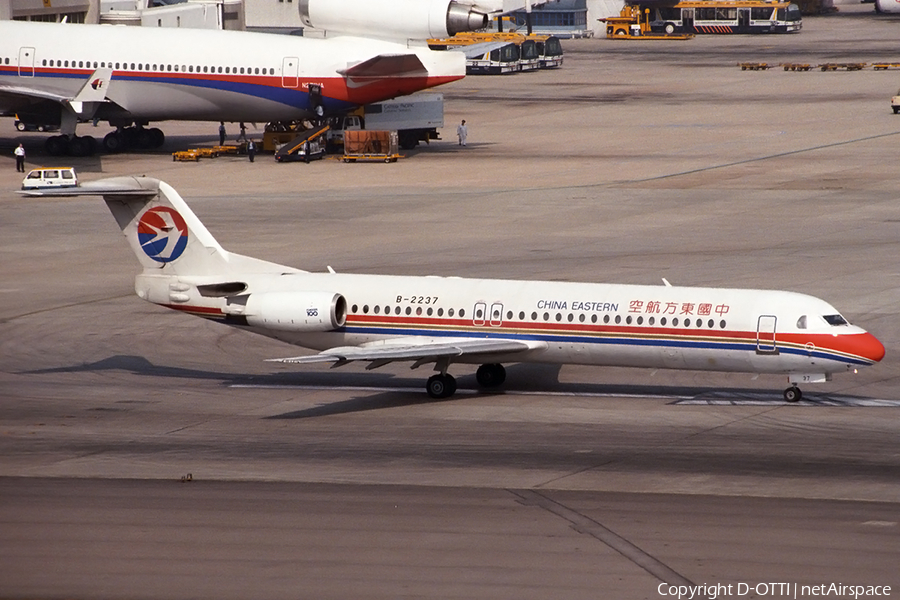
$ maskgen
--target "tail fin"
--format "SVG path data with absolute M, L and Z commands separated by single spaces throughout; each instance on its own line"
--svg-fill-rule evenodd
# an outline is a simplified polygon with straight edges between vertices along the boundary
M 192 276 L 227 276 L 239 273 L 249 273 L 298 271 L 287 267 L 231 253 L 223 249 L 176 191 L 166 183 L 156 179 L 143 177 L 118 177 L 87 183 L 78 187 L 27 193 L 31 195 L 62 196 L 91 195 L 102 196 L 145 272 L 153 272 L 165 275 Z

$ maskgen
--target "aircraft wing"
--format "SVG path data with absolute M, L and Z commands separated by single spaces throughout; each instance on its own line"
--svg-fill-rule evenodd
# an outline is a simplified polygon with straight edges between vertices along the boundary
M 107 101 L 106 95 L 112 75 L 112 69 L 102 68 L 94 71 L 75 96 L 71 96 L 24 85 L 0 84 L 0 114 L 13 114 L 41 102 L 49 102 L 70 106 L 78 116 L 85 116 L 87 107 L 93 107 Z
M 269 360 L 273 362 L 294 363 L 304 364 L 326 362 L 332 362 L 339 366 L 355 361 L 372 361 L 366 369 L 374 369 L 390 362 L 411 360 L 416 361 L 414 367 L 443 358 L 477 355 L 508 355 L 546 347 L 543 342 L 535 342 L 499 339 L 469 338 L 457 338 L 444 341 L 435 341 L 431 338 L 423 338 L 421 342 L 407 341 L 400 343 L 389 342 L 358 346 L 336 347 L 314 355 Z
M 16 100 L 21 101 L 29 99 L 50 100 L 62 103 L 70 98 L 50 92 L 24 86 L 4 84 L 0 84 L 0 106 L 4 106 L 10 101 Z

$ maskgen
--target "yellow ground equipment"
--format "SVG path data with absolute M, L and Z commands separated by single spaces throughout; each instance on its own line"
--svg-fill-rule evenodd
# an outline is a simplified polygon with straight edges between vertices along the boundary
M 192 149 L 184 151 L 179 151 L 172 153 L 173 161 L 199 161 L 200 155 L 199 151 L 196 149 Z
M 626 5 L 621 9 L 620 16 L 604 18 L 598 20 L 606 23 L 607 38 L 614 39 L 661 39 L 684 40 L 696 37 L 691 33 L 664 33 L 652 32 L 649 24 L 650 14 L 650 9 L 642 10 L 640 6 Z

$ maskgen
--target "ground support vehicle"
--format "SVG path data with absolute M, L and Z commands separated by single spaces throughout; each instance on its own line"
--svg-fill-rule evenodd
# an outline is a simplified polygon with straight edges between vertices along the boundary
M 55 168 L 42 168 L 32 169 L 26 176 L 23 181 L 22 186 L 22 190 L 30 190 L 50 188 L 61 188 L 76 187 L 78 184 L 78 179 L 74 168 L 68 167 L 57 167 Z
M 470 45 L 459 49 L 466 55 L 466 75 L 485 75 L 512 74 L 519 71 L 519 47 L 512 42 L 504 41 L 484 42 Z
M 891 106 L 894 114 L 900 113 L 900 91 L 898 91 L 896 95 L 892 97 L 891 102 Z
M 649 19 L 650 9 L 642 10 L 640 6 L 632 5 L 625 5 L 621 11 L 620 16 L 598 19 L 606 24 L 607 39 L 662 39 L 679 40 L 692 39 L 694 35 L 690 33 L 660 33 L 651 30 Z
M 784 71 L 808 71 L 812 68 L 810 64 L 806 63 L 783 63 L 782 66 Z
M 513 32 L 484 32 L 478 33 L 468 32 L 457 34 L 450 38 L 428 40 L 430 48 L 436 50 L 454 50 L 463 51 L 467 57 L 467 74 L 504 74 L 513 72 L 534 70 L 542 68 L 557 68 L 563 64 L 563 49 L 557 37 L 548 35 L 525 35 Z M 507 44 L 515 44 L 515 49 L 509 48 Z
M 774 66 L 767 63 L 738 63 L 742 70 L 767 70 Z
M 177 151 L 172 154 L 173 158 L 173 161 L 177 161 L 181 162 L 186 161 L 199 161 L 200 157 L 200 152 L 196 149 L 191 149 L 183 151 Z
M 873 63 L 872 65 L 874 70 L 883 70 L 896 69 L 900 69 L 900 63 L 886 63 L 880 62 L 878 63 Z
M 650 32 L 671 34 L 682 33 L 712 34 L 781 33 L 799 32 L 802 27 L 801 9 L 797 4 L 784 0 L 677 0 L 673 3 L 661 4 L 636 4 L 643 12 Z M 626 9 L 633 8 L 626 4 L 621 16 L 626 16 Z
M 862 70 L 868 65 L 865 63 L 825 63 L 817 66 L 823 71 L 835 71 L 843 69 L 850 71 Z
M 542 35 L 532 34 L 530 37 L 535 40 L 539 58 L 539 67 L 542 69 L 557 68 L 561 66 L 563 62 L 563 51 L 559 39 L 551 35 Z
M 218 155 L 231 154 L 237 155 L 239 152 L 239 147 L 235 145 L 219 145 L 213 146 L 213 150 L 215 150 Z
M 383 102 L 366 105 L 361 109 L 332 120 L 327 141 L 329 152 L 338 152 L 343 145 L 346 132 L 370 129 L 375 130 L 391 130 L 397 132 L 400 147 L 407 150 L 415 148 L 420 141 L 441 140 L 437 128 L 444 126 L 443 109 L 443 93 L 419 93 Z
M 357 130 L 345 132 L 343 162 L 374 161 L 389 163 L 394 162 L 402 156 L 398 153 L 398 135 L 396 131 Z
M 323 158 L 326 152 L 326 143 L 327 133 L 331 127 L 326 126 L 310 129 L 301 133 L 289 142 L 283 145 L 276 151 L 275 156 L 276 162 L 291 162 L 302 161 L 308 163 L 312 160 L 317 160 Z
M 17 118 L 15 121 L 15 126 L 16 130 L 21 132 L 30 131 L 36 131 L 40 132 L 51 131 L 55 131 L 59 129 L 59 124 L 35 123 L 19 120 L 17 114 Z

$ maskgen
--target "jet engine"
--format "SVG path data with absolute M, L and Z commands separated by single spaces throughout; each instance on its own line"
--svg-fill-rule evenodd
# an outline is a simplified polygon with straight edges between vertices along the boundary
M 476 30 L 488 26 L 487 10 L 452 0 L 300 0 L 299 9 L 301 20 L 306 25 L 333 34 L 356 35 L 396 40 L 440 38 L 448 37 L 459 32 Z
M 347 305 L 345 298 L 341 294 L 330 292 L 270 292 L 268 293 L 252 293 L 247 300 L 245 314 L 248 325 L 262 327 L 274 330 L 304 332 L 322 332 L 337 329 L 346 325 Z

